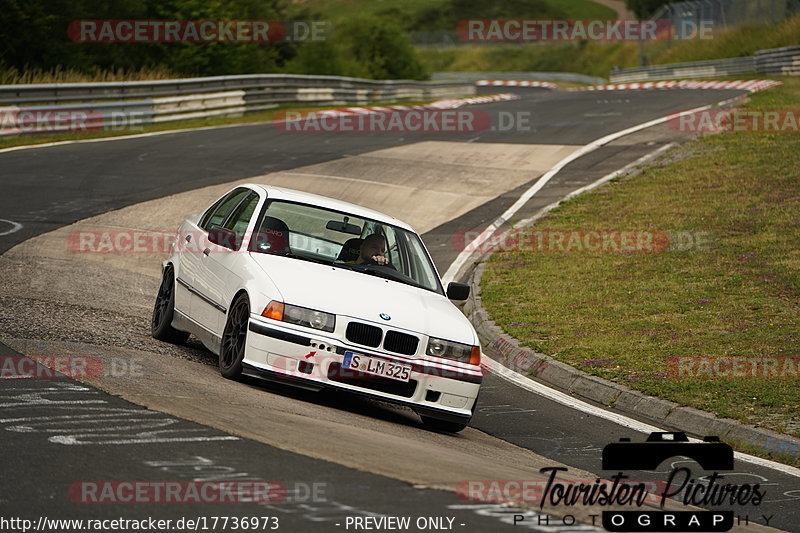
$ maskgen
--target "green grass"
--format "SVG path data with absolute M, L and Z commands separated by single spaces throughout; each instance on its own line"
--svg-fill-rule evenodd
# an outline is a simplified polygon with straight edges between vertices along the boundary
M 427 70 L 431 72 L 551 72 L 549 71 L 579 73 L 606 78 L 613 67 L 627 68 L 638 65 L 639 49 L 626 43 L 606 44 L 590 43 L 550 44 L 538 45 L 530 44 L 508 44 L 480 44 L 449 47 L 418 47 L 418 52 Z
M 665 49 L 659 53 L 655 53 L 655 46 L 651 46 L 648 56 L 653 58 L 653 62 L 657 64 L 672 63 L 750 56 L 759 50 L 796 45 L 800 45 L 800 14 L 777 25 L 761 24 L 745 25 L 730 29 L 724 29 L 714 35 L 713 39 L 683 42 Z
M 335 21 L 367 14 L 375 15 L 391 9 L 406 13 L 414 13 L 430 6 L 443 4 L 447 0 L 312 0 L 297 5 L 296 7 L 309 8 L 328 20 Z
M 728 417 L 799 436 L 800 381 L 788 379 L 675 379 L 666 375 L 669 359 L 676 356 L 740 356 L 753 358 L 800 355 L 800 224 L 800 135 L 796 132 L 741 132 L 702 137 L 683 146 L 643 170 L 638 176 L 613 180 L 609 185 L 565 203 L 532 229 L 594 229 L 710 232 L 713 237 L 712 249 L 655 253 L 499 252 L 492 256 L 482 279 L 483 302 L 499 325 L 526 345 L 587 372 L 643 392 Z M 800 79 L 787 78 L 783 87 L 754 95 L 748 107 L 756 110 L 800 109 Z
M 608 77 L 612 67 L 631 68 L 640 66 L 640 51 L 638 43 L 589 43 L 552 44 L 482 44 L 447 47 L 417 47 L 427 69 L 432 72 L 459 71 L 552 71 L 573 72 L 602 77 Z M 800 44 L 800 14 L 777 25 L 748 25 L 720 31 L 713 39 L 701 40 L 645 43 L 645 54 L 651 64 L 660 64 L 748 56 L 759 50 Z
M 419 12 L 432 6 L 444 4 L 447 0 L 313 0 L 299 4 L 300 7 L 312 9 L 327 19 L 334 21 L 363 14 L 371 14 L 375 15 L 390 11 L 410 15 Z M 546 0 L 545 4 L 564 13 L 567 18 L 616 18 L 616 13 L 612 9 L 589 0 L 570 0 L 566 3 L 562 0 Z M 463 14 L 463 18 L 470 18 L 469 12 Z M 518 18 L 525 18 L 526 14 L 521 12 Z M 454 28 L 440 28 L 450 30 Z
M 616 19 L 617 15 L 615 11 L 610 8 L 589 0 L 571 0 L 567 1 L 559 0 L 547 0 L 547 4 L 555 8 L 557 8 L 565 12 L 566 18 L 573 19 L 587 19 L 591 18 L 606 19 Z
M 0 85 L 7 84 L 69 83 L 134 81 L 172 79 L 181 77 L 165 68 L 160 67 L 144 67 L 140 69 L 133 70 L 117 69 L 113 70 L 97 68 L 89 73 L 72 68 L 63 68 L 59 67 L 47 70 L 37 69 L 31 69 L 22 71 L 15 68 L 0 70 Z

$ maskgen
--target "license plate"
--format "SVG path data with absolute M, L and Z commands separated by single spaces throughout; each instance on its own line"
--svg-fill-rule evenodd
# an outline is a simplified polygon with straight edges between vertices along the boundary
M 381 359 L 366 356 L 362 354 L 348 351 L 346 351 L 342 365 L 343 368 L 354 370 L 361 372 L 406 382 L 410 379 L 411 366 L 399 364 Z

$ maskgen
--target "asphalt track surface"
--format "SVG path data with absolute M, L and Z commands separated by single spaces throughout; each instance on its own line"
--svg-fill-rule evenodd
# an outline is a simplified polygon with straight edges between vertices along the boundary
M 0 517 L 40 518 L 173 518 L 205 516 L 278 516 L 283 531 L 345 531 L 345 517 L 376 515 L 454 517 L 454 530 L 485 531 L 512 528 L 509 512 L 496 506 L 455 508 L 465 504 L 448 493 L 419 487 L 285 451 L 182 420 L 170 421 L 174 442 L 67 445 L 49 437 L 78 420 L 91 441 L 91 425 L 126 417 L 139 421 L 159 415 L 102 392 L 68 379 L 0 381 L 0 416 L 3 474 L 0 483 Z M 560 92 L 510 88 L 521 96 L 520 100 L 475 106 L 496 118 L 498 113 L 530 113 L 532 131 L 488 131 L 452 134 L 432 133 L 365 133 L 296 135 L 278 132 L 270 125 L 253 125 L 94 143 L 81 143 L 0 153 L 0 175 L 5 193 L 0 198 L 0 218 L 23 225 L 20 230 L 0 236 L 0 253 L 31 237 L 106 211 L 199 187 L 424 140 L 583 145 L 607 134 L 669 114 L 743 94 L 739 91 L 656 91 Z M 600 473 L 600 449 L 623 436 L 642 440 L 643 436 L 522 390 L 488 374 L 472 426 L 480 430 L 570 466 Z M 256 513 L 252 504 L 225 504 L 219 512 L 207 505 L 79 504 L 68 497 L 68 487 L 81 480 L 187 480 L 212 479 L 281 481 L 289 491 L 281 504 L 261 505 Z M 633 141 L 609 145 L 567 166 L 518 214 L 522 219 L 558 198 L 682 136 L 678 133 L 662 130 L 656 134 L 639 136 Z M 757 508 L 736 511 L 763 525 L 761 515 L 772 516 L 770 525 L 788 531 L 800 531 L 800 479 L 745 463 L 736 463 L 740 483 L 757 480 L 768 488 L 766 501 Z M 423 235 L 442 272 L 456 255 L 449 243 L 454 230 L 485 226 L 513 202 L 525 185 Z M 659 473 L 647 472 L 640 479 L 656 479 Z M 0 344 L 0 356 L 14 353 Z M 315 499 L 310 493 L 316 483 L 320 493 Z M 534 526 L 532 515 L 520 525 Z

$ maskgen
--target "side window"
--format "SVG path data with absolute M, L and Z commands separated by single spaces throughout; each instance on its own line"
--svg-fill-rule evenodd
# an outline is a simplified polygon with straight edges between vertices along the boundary
M 243 188 L 241 189 L 236 189 L 227 195 L 208 210 L 201 221 L 200 225 L 205 231 L 209 231 L 214 225 L 221 225 L 230 213 L 244 197 L 247 193 L 252 192 L 248 189 Z
M 224 197 L 219 199 L 206 210 L 201 217 L 200 221 L 198 225 L 202 228 L 206 228 L 207 225 L 210 218 L 216 210 L 232 193 Z
M 245 235 L 247 228 L 260 199 L 258 194 L 254 192 L 250 192 L 246 198 L 239 204 L 231 215 L 226 220 L 223 225 L 224 229 L 232 230 L 236 235 L 236 249 L 240 247 Z
M 254 192 L 250 192 L 248 196 L 241 202 L 231 216 L 224 223 L 223 227 L 238 233 L 243 233 L 245 232 L 259 200 L 258 194 Z

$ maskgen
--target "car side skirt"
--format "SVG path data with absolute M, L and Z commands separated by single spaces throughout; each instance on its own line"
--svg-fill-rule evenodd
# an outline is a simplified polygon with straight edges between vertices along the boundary
M 221 336 L 210 331 L 181 312 L 176 309 L 173 316 L 172 327 L 180 331 L 188 332 L 196 337 L 212 352 L 216 355 L 219 355 L 221 347 Z
M 195 295 L 210 305 L 218 311 L 224 314 L 227 313 L 227 308 L 219 303 L 210 298 L 195 288 L 179 277 L 175 280 L 184 287 L 191 293 Z

